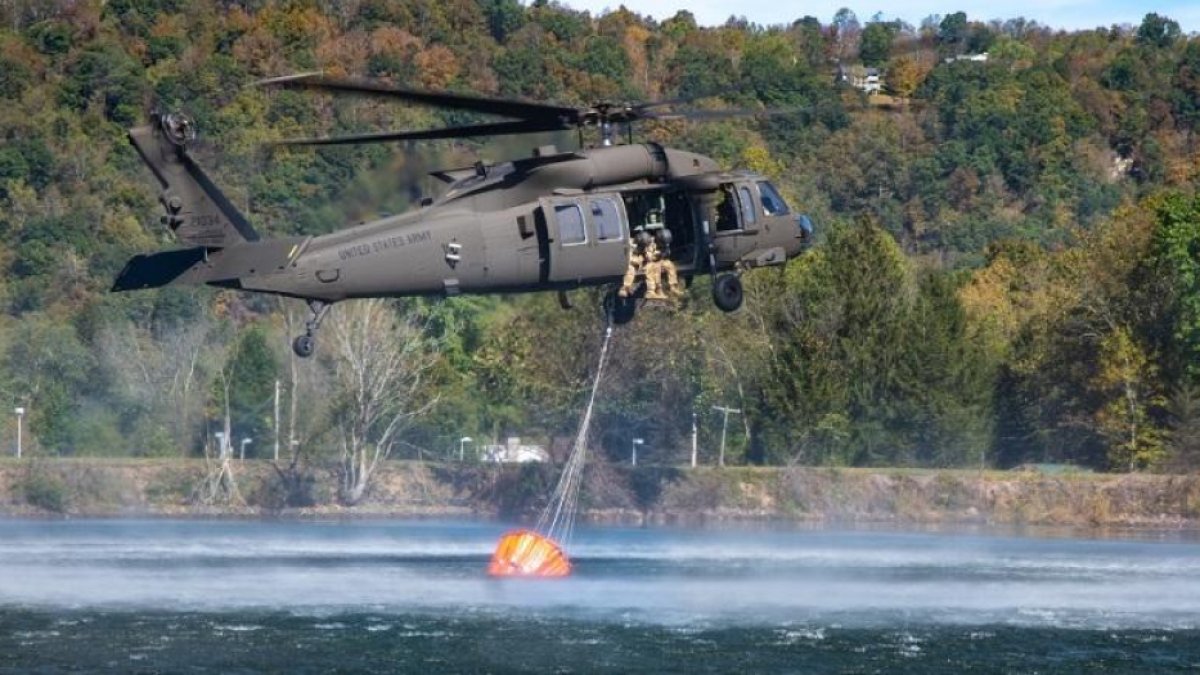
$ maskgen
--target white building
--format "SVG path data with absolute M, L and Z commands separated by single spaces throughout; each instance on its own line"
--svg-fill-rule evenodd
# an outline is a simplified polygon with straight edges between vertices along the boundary
M 519 437 L 508 437 L 504 445 L 485 445 L 482 449 L 482 457 L 484 462 L 501 463 L 511 463 L 548 462 L 550 458 L 546 449 L 538 445 L 521 445 Z

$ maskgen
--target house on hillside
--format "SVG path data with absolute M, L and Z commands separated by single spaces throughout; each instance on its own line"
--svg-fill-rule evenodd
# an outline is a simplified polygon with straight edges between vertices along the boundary
M 879 68 L 865 66 L 858 64 L 850 66 L 839 65 L 838 72 L 838 81 L 849 85 L 869 95 L 882 93 L 885 84 L 882 72 Z
M 964 61 L 986 63 L 990 57 L 988 52 L 977 54 L 965 54 L 944 58 L 944 63 L 951 63 L 960 61 Z

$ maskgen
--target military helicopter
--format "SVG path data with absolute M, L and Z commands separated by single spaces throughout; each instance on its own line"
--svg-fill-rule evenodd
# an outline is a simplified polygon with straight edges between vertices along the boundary
M 631 321 L 645 291 L 616 292 L 629 269 L 631 255 L 652 230 L 681 278 L 688 282 L 697 274 L 714 274 L 712 297 L 718 309 L 735 312 L 744 301 L 740 275 L 752 268 L 782 265 L 805 250 L 813 237 L 809 217 L 793 213 L 767 177 L 748 171 L 725 171 L 708 157 L 651 143 L 614 143 L 620 125 L 630 138 L 632 121 L 747 114 L 743 111 L 703 111 L 689 115 L 656 110 L 673 102 L 622 105 L 603 103 L 583 108 L 399 88 L 368 80 L 342 79 L 311 73 L 262 80 L 258 86 L 377 97 L 511 118 L 504 121 L 443 128 L 283 141 L 287 145 L 325 145 L 456 138 L 569 130 L 599 129 L 601 145 L 567 152 L 543 145 L 522 159 L 432 172 L 449 186 L 437 199 L 426 199 L 415 209 L 323 235 L 263 239 L 188 152 L 198 133 L 194 120 L 180 113 L 155 114 L 150 124 L 129 130 L 128 138 L 161 184 L 162 220 L 188 248 L 134 256 L 115 279 L 112 291 L 154 288 L 174 284 L 203 284 L 307 300 L 311 313 L 304 333 L 293 340 L 297 356 L 312 356 L 318 328 L 333 303 L 354 298 L 558 291 L 564 308 L 571 306 L 565 292 L 581 287 L 611 285 L 605 304 L 615 323 Z

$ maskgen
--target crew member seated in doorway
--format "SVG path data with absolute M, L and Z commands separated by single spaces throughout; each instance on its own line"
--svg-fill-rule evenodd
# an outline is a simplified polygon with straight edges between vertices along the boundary
M 661 211 L 654 209 L 647 213 L 646 224 L 637 228 L 636 233 L 631 242 L 629 261 L 622 285 L 618 293 L 620 297 L 629 297 L 633 292 L 633 287 L 637 275 L 640 271 L 645 279 L 647 300 L 668 300 L 682 293 L 675 264 L 669 258 L 669 248 L 672 238 L 670 231 L 663 225 Z M 665 274 L 667 283 L 662 283 Z
M 652 237 L 646 231 L 644 226 L 639 226 L 630 241 L 629 256 L 627 267 L 618 295 L 623 298 L 631 296 L 634 291 L 633 287 L 638 273 L 642 271 L 647 261 L 646 252 L 646 246 L 652 241 Z
M 665 227 L 662 221 L 661 211 L 653 210 L 648 215 L 647 230 L 652 236 L 646 250 L 644 267 L 647 287 L 646 298 L 650 300 L 666 300 L 682 295 L 682 289 L 679 283 L 677 269 L 669 254 L 672 235 L 669 229 Z M 666 278 L 665 284 L 663 280 L 664 274 Z

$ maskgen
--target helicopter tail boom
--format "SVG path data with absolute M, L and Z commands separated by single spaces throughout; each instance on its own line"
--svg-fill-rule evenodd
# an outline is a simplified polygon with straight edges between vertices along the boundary
M 208 248 L 220 248 L 259 239 L 258 235 L 246 219 L 187 152 L 187 147 L 195 138 L 195 124 L 182 114 L 161 114 L 154 117 L 152 124 L 129 130 L 129 139 L 143 160 L 153 172 L 163 188 L 158 198 L 167 213 L 161 219 L 183 243 Z
M 169 285 L 204 284 L 269 292 L 289 293 L 294 277 L 294 264 L 308 242 L 307 237 L 290 237 L 242 243 L 223 248 L 204 246 L 139 255 L 130 259 L 115 280 L 111 290 L 115 292 L 163 287 Z

